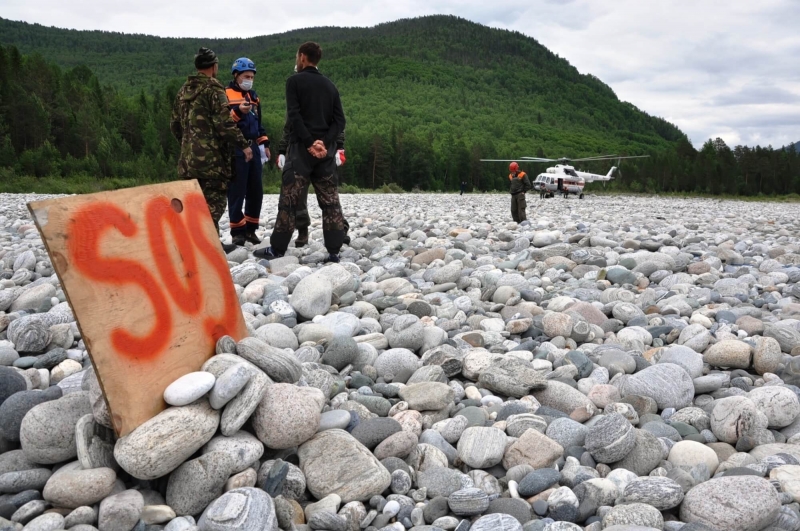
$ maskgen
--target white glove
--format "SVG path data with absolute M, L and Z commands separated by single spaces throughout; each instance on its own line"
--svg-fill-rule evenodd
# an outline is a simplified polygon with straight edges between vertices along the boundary
M 260 145 L 258 146 L 261 158 L 262 165 L 266 164 L 266 163 L 269 159 L 266 152 L 264 145 Z
M 278 158 L 278 160 L 277 165 L 280 170 L 283 170 L 285 163 L 285 156 L 284 154 L 280 154 Z
M 343 150 L 338 150 L 335 155 L 335 162 L 337 167 L 341 166 L 345 163 L 346 159 L 345 155 L 345 151 L 342 149 Z

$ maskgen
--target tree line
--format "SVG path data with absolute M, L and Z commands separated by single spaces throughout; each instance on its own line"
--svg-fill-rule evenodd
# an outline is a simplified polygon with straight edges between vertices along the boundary
M 508 82 L 502 74 L 473 62 L 490 61 L 490 57 L 470 57 L 467 50 L 450 49 L 449 74 L 438 59 L 427 62 L 424 56 L 381 62 L 368 54 L 407 37 L 395 26 L 382 44 L 366 45 L 363 55 L 354 50 L 334 62 L 331 76 L 340 87 L 348 116 L 346 165 L 340 169 L 343 184 L 367 190 L 391 185 L 405 190 L 456 191 L 463 180 L 471 191 L 503 190 L 507 185 L 507 165 L 479 162 L 483 158 L 512 158 L 523 154 L 535 156 L 593 155 L 611 151 L 622 154 L 650 154 L 650 158 L 625 161 L 609 189 L 642 192 L 682 192 L 743 195 L 800 193 L 800 156 L 793 150 L 741 146 L 730 148 L 721 139 L 709 140 L 698 151 L 676 127 L 620 101 L 599 81 L 586 76 L 559 81 L 572 73 L 556 58 L 543 54 L 542 65 L 554 75 L 542 76 L 542 87 L 501 87 Z M 14 46 L 0 46 L 0 180 L 17 176 L 69 180 L 95 179 L 114 187 L 114 179 L 141 182 L 175 180 L 178 145 L 169 132 L 169 115 L 182 79 L 175 77 L 161 84 L 131 92 L 104 82 L 85 64 L 64 69 L 36 52 L 24 55 Z M 285 57 L 258 74 L 257 89 L 264 95 L 265 125 L 271 138 L 277 139 L 283 127 L 282 88 Z M 517 107 L 497 105 L 498 90 L 525 102 L 522 107 L 531 111 L 525 120 L 513 117 Z M 276 191 L 280 173 L 272 166 L 264 173 L 267 191 Z M 609 166 L 596 163 L 578 168 L 605 174 Z M 532 176 L 544 170 L 547 165 L 523 166 Z M 513 57 L 515 40 L 510 37 L 507 46 L 506 54 Z M 570 99 L 581 103 L 581 94 L 592 104 L 565 104 Z M 567 86 L 574 92 L 572 96 L 560 94 Z

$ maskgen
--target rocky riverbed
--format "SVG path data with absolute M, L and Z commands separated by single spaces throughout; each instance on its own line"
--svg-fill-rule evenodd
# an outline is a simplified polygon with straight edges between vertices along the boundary
M 118 441 L 73 316 L 24 204 L 34 196 L 0 195 L 0 530 L 205 531 L 239 530 L 600 531 L 800 531 L 800 205 L 790 204 L 624 197 L 529 200 L 529 223 L 512 223 L 507 196 L 389 195 L 342 196 L 352 230 L 340 264 L 324 266 L 319 213 L 312 199 L 312 244 L 271 263 L 252 259 L 251 249 L 238 249 L 227 257 L 251 337 L 219 340 L 216 354 L 199 371 L 179 379 L 164 392 L 170 408 Z M 264 232 L 268 235 L 278 199 L 265 197 Z

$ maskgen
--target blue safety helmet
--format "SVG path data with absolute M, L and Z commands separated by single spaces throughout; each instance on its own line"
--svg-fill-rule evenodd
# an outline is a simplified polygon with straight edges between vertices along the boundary
M 251 71 L 255 73 L 256 69 L 255 65 L 253 61 L 246 57 L 240 57 L 234 61 L 231 70 L 232 76 L 242 72 Z

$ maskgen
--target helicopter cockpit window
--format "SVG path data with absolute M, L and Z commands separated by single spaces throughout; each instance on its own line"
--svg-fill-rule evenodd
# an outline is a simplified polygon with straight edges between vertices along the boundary
M 565 172 L 569 175 L 576 177 L 578 176 L 574 169 L 565 169 Z

